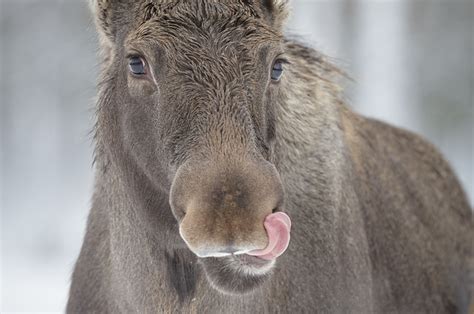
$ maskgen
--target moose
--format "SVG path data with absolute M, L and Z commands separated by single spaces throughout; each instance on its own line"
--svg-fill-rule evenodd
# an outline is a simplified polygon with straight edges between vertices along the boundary
M 435 148 L 415 134 L 357 114 L 345 103 L 341 83 L 346 75 L 324 55 L 284 35 L 283 27 L 290 8 L 287 0 L 90 0 L 101 47 L 101 72 L 98 89 L 95 135 L 95 187 L 83 245 L 74 270 L 66 312 L 71 313 L 467 313 L 472 302 L 474 224 L 472 209 L 452 169 Z

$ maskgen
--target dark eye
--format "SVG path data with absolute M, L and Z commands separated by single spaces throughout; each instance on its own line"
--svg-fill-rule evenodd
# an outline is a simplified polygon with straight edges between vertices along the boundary
M 146 70 L 145 61 L 140 57 L 130 57 L 129 60 L 129 68 L 132 73 L 136 75 L 144 75 L 146 74 Z
M 271 79 L 274 81 L 279 81 L 282 75 L 283 71 L 283 65 L 284 61 L 279 59 L 277 60 L 276 60 L 272 68 L 271 75 Z

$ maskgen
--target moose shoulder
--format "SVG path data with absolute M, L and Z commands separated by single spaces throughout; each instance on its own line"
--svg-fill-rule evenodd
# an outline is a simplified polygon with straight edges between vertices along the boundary
M 472 296 L 472 273 L 474 224 L 469 203 L 449 165 L 432 146 L 414 134 L 356 115 L 345 106 L 338 82 L 342 73 L 319 53 L 282 35 L 282 27 L 289 8 L 285 0 L 90 0 L 101 41 L 103 62 L 97 105 L 95 190 L 83 246 L 74 270 L 67 309 L 69 313 L 105 312 L 284 313 L 302 312 L 345 313 L 444 313 L 467 312 Z

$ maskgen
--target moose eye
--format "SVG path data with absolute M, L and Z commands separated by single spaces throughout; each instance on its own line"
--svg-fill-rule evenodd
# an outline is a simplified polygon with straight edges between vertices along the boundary
M 145 62 L 141 57 L 135 56 L 129 58 L 129 68 L 132 73 L 136 75 L 145 75 L 146 73 L 146 69 Z
M 273 65 L 271 73 L 271 79 L 274 81 L 279 81 L 282 75 L 283 71 L 283 66 L 284 60 L 277 59 Z

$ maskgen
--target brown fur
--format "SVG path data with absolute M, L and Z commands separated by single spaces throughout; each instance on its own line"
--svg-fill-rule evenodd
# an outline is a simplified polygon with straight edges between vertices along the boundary
M 94 0 L 92 4 L 101 38 L 103 69 L 99 92 L 96 140 L 96 181 L 92 207 L 82 250 L 74 271 L 67 311 L 71 313 L 97 312 L 272 313 L 312 312 L 335 313 L 463 313 L 468 311 L 472 291 L 473 223 L 471 208 L 449 165 L 430 144 L 413 134 L 355 114 L 343 103 L 337 82 L 342 73 L 317 52 L 282 36 L 281 29 L 287 10 L 285 1 L 255 0 L 200 0 L 160 1 Z M 222 249 L 263 244 L 266 236 L 260 221 L 273 210 L 285 210 L 293 220 L 292 240 L 286 253 L 279 258 L 272 270 L 263 274 L 247 273 L 240 260 L 229 257 L 198 258 L 193 253 L 203 248 Z M 154 80 L 129 77 L 126 57 L 130 50 L 144 54 L 153 66 Z M 272 61 L 280 52 L 289 62 L 279 83 L 269 82 L 268 75 Z M 179 227 L 187 243 L 180 237 Z

